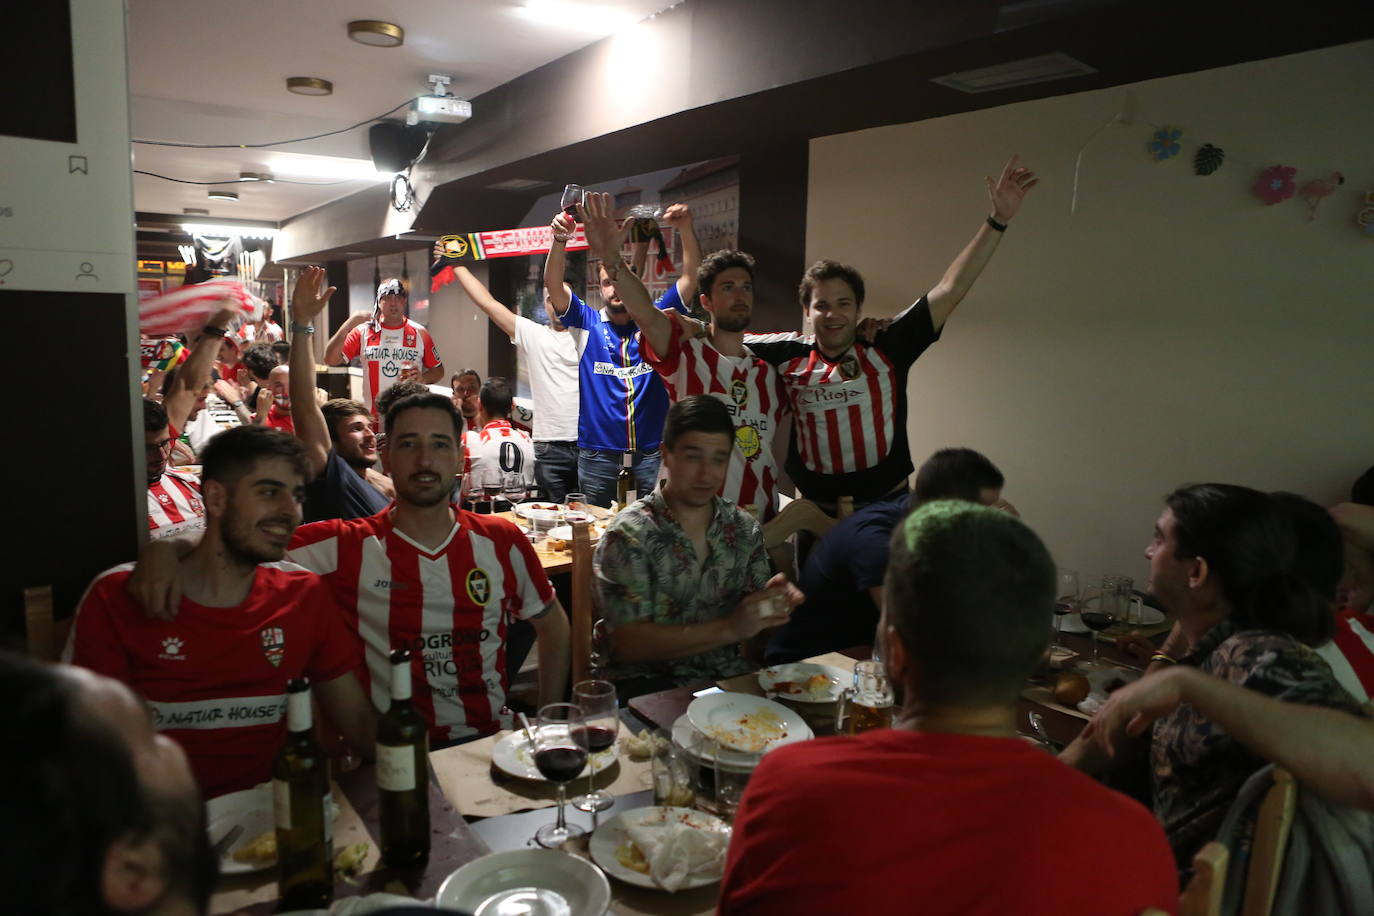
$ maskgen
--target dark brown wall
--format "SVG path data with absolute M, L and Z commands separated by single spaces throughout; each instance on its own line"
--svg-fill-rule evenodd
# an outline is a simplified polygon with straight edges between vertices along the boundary
M 755 304 L 752 325 L 758 331 L 797 329 L 801 323 L 796 291 L 804 266 L 809 144 L 804 140 L 777 147 L 754 150 L 742 154 L 739 167 L 739 244 L 741 249 L 753 255 L 757 262 L 755 277 Z

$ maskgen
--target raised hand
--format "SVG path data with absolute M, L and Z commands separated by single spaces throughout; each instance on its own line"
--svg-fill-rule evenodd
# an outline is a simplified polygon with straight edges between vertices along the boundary
M 664 212 L 661 218 L 663 222 L 681 231 L 691 227 L 693 220 L 693 216 L 687 204 L 681 203 L 675 203 L 668 207 Z
M 551 228 L 555 242 L 567 242 L 574 233 L 576 228 L 576 223 L 572 216 L 560 209 L 551 222 Z
M 856 336 L 868 344 L 873 344 L 877 336 L 887 330 L 892 322 L 892 318 L 885 318 L 865 317 L 858 323 L 856 330 Z
M 605 265 L 615 263 L 623 236 L 622 230 L 614 217 L 614 201 L 609 193 L 588 192 L 585 197 L 585 203 L 578 206 L 578 214 L 584 226 L 584 232 L 590 249 L 600 257 Z
M 992 207 L 992 219 L 1005 224 L 1011 220 L 1019 210 L 1027 192 L 1038 183 L 1039 179 L 1028 169 L 1019 165 L 1019 155 L 1014 155 L 1005 166 L 996 182 L 990 177 L 985 177 L 989 196 Z
M 309 324 L 321 313 L 336 290 L 333 286 L 323 287 L 327 281 L 325 268 L 317 266 L 310 266 L 302 270 L 293 290 L 291 300 L 291 320 L 300 324 Z

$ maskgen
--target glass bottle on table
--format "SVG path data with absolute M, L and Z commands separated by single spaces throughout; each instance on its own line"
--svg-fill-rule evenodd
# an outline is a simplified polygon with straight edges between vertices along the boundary
M 626 508 L 634 498 L 632 467 L 632 453 L 626 451 L 622 456 L 622 465 L 617 476 L 617 501 L 622 508 Z
M 279 892 L 282 910 L 326 908 L 333 899 L 333 818 L 328 761 L 314 734 L 309 681 L 299 677 L 288 682 L 287 695 L 288 736 L 272 763 L 272 783 L 279 869 Z
M 406 648 L 391 652 L 391 705 L 378 721 L 376 755 L 380 824 L 379 842 L 382 861 L 392 867 L 420 866 L 429 860 L 430 849 L 430 820 L 428 804 L 428 728 L 425 720 L 411 703 L 411 652 Z

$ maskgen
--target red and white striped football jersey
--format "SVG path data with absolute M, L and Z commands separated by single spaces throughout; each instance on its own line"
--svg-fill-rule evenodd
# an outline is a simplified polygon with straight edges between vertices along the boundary
M 348 620 L 363 639 L 368 672 L 366 687 L 379 711 L 390 707 L 389 652 L 402 646 L 412 649 L 413 703 L 431 725 L 431 740 L 446 741 L 510 728 L 509 714 L 502 713 L 508 686 L 505 645 L 508 626 L 516 619 L 531 619 L 547 611 L 556 597 L 540 562 L 526 536 L 508 520 L 461 511 L 455 506 L 456 522 L 447 540 L 431 551 L 394 529 L 392 509 L 352 521 L 335 519 L 304 525 L 295 533 L 287 559 L 321 576 L 333 591 Z
M 667 313 L 672 326 L 671 339 L 664 354 L 657 353 L 645 337 L 640 351 L 662 378 L 673 402 L 690 395 L 712 394 L 722 401 L 730 412 L 736 425 L 735 445 L 720 495 L 742 507 L 756 506 L 766 521 L 777 509 L 777 470 L 773 452 L 773 438 L 787 409 L 787 400 L 779 374 L 767 361 L 750 352 L 739 358 L 723 355 L 705 338 L 689 339 L 675 313 Z
M 159 539 L 184 532 L 202 530 L 205 525 L 200 483 L 194 476 L 168 469 L 159 480 L 149 485 L 147 498 L 150 539 Z
M 391 328 L 373 320 L 354 328 L 345 338 L 341 352 L 345 359 L 361 358 L 364 371 L 365 402 L 375 414 L 375 399 L 398 379 L 405 363 L 413 363 L 417 368 L 430 369 L 441 365 L 442 361 L 430 335 L 424 327 L 407 319 L 399 327 Z
M 787 465 L 788 472 L 807 497 L 829 503 L 847 494 L 860 503 L 871 502 L 901 485 L 913 470 L 907 438 L 907 383 L 910 367 L 924 350 L 938 338 L 925 297 L 897 316 L 871 346 L 858 341 L 838 359 L 832 360 L 822 354 L 813 337 L 792 333 L 745 336 L 745 342 L 761 357 L 778 368 L 793 408 L 794 429 Z
M 535 458 L 532 440 L 526 432 L 513 428 L 510 420 L 493 420 L 479 430 L 465 432 L 463 438 L 465 460 L 463 487 L 467 492 L 477 488 L 500 486 L 506 474 L 519 473 L 528 491 L 535 486 L 534 466 Z

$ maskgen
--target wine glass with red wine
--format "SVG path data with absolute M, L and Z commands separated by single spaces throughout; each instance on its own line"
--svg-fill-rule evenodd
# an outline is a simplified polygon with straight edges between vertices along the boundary
M 587 764 L 588 754 L 584 721 L 580 707 L 570 703 L 554 703 L 540 708 L 534 729 L 534 763 L 540 774 L 558 786 L 556 823 L 539 828 L 534 839 L 543 847 L 556 848 L 568 840 L 583 835 L 586 831 L 579 826 L 568 824 L 565 819 L 566 785 L 578 775 Z
M 1091 667 L 1097 667 L 1099 663 L 1099 651 L 1097 634 L 1111 627 L 1118 619 L 1115 606 L 1104 592 L 1096 597 L 1096 601 L 1084 601 L 1080 615 L 1083 624 L 1091 630 L 1090 640 L 1092 644 L 1092 653 L 1087 665 Z
M 619 720 L 616 692 L 612 682 L 601 680 L 586 680 L 573 685 L 572 701 L 582 709 L 588 750 L 593 755 L 614 746 L 618 734 Z M 595 813 L 610 808 L 615 801 L 607 791 L 595 789 L 595 763 L 588 763 L 588 792 L 574 798 L 572 804 L 580 810 Z

